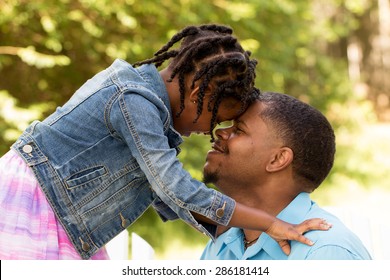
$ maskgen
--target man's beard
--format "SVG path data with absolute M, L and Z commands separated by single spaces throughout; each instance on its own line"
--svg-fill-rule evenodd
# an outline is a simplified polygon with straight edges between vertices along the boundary
M 210 172 L 204 171 L 203 174 L 203 182 L 206 184 L 211 183 L 215 184 L 219 179 L 218 172 Z

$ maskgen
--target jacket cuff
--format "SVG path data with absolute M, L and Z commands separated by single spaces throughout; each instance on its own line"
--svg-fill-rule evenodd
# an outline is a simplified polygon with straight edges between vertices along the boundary
M 232 217 L 235 208 L 236 202 L 231 198 L 217 191 L 215 193 L 215 200 L 212 207 L 211 207 L 208 218 L 224 226 L 228 225 Z

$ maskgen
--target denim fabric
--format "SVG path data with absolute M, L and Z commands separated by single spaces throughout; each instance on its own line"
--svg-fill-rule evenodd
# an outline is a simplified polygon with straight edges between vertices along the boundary
M 195 180 L 184 170 L 177 158 L 182 138 L 174 129 L 169 100 L 164 83 L 154 65 L 144 65 L 136 69 L 125 61 L 116 60 L 112 65 L 89 80 L 72 96 L 70 100 L 42 122 L 36 121 L 31 124 L 12 147 L 21 155 L 33 170 L 48 200 L 75 247 L 82 257 L 87 259 L 106 243 L 135 221 L 151 204 L 164 220 L 180 218 L 211 238 L 215 236 L 215 227 L 197 222 L 189 211 L 199 213 L 220 224 L 228 225 L 236 203 L 231 199 Z M 219 208 L 224 208 L 223 215 L 215 214 Z

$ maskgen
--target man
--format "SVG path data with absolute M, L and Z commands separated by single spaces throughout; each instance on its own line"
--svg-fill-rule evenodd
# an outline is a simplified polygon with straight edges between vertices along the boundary
M 258 231 L 244 230 L 237 228 L 231 228 L 219 236 L 215 243 L 210 240 L 203 253 L 201 259 L 243 260 L 247 259 L 266 260 L 274 259 L 281 260 L 304 260 L 308 259 L 323 260 L 346 260 L 371 259 L 370 255 L 357 236 L 344 226 L 339 219 L 322 209 L 310 199 L 309 193 L 315 190 L 327 176 L 333 166 L 335 150 L 335 138 L 333 130 L 326 118 L 316 109 L 288 95 L 268 92 L 263 94 L 244 114 L 237 119 L 231 127 L 216 130 L 217 139 L 208 155 L 204 169 L 204 179 L 206 183 L 213 183 L 223 192 L 241 203 L 262 209 L 283 220 L 295 224 L 312 217 L 323 218 L 333 225 L 329 231 L 310 231 L 304 235 L 315 243 L 312 247 L 296 242 L 291 242 L 291 254 L 286 256 L 276 242 L 264 233 Z

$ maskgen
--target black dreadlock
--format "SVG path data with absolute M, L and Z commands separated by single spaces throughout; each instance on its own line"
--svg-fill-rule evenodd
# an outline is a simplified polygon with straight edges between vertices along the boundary
M 230 27 L 212 24 L 197 26 L 188 26 L 173 36 L 170 41 L 154 54 L 153 58 L 134 63 L 133 67 L 153 63 L 157 67 L 161 66 L 166 60 L 173 58 L 169 66 L 172 70 L 169 82 L 178 77 L 180 97 L 180 110 L 177 114 L 177 118 L 184 109 L 184 105 L 186 78 L 193 73 L 193 79 L 191 83 L 191 88 L 194 88 L 196 81 L 200 81 L 197 109 L 197 116 L 194 122 L 196 122 L 202 113 L 203 102 L 206 90 L 211 83 L 215 85 L 215 89 L 212 93 L 208 105 L 208 109 L 212 114 L 210 129 L 211 140 L 214 140 L 212 131 L 216 124 L 216 119 L 219 106 L 224 98 L 233 98 L 241 102 L 241 113 L 260 95 L 260 91 L 254 87 L 254 83 L 256 75 L 255 72 L 257 61 L 249 58 L 252 53 L 244 50 L 235 37 L 232 36 L 233 31 Z M 172 46 L 182 40 L 181 47 L 177 50 L 169 50 Z

